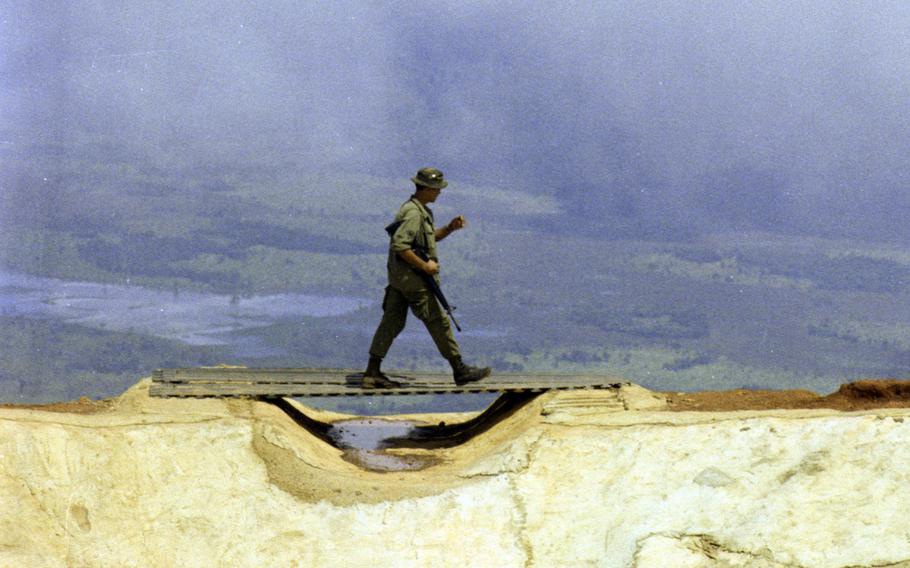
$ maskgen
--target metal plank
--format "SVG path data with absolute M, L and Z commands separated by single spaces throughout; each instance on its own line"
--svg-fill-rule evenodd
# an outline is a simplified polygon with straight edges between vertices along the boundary
M 361 377 L 363 372 L 358 370 L 324 369 L 245 369 L 199 368 L 195 369 L 158 369 L 152 377 L 156 382 L 193 383 L 219 382 L 309 384 L 346 384 Z M 483 384 L 496 384 L 518 382 L 572 384 L 584 385 L 592 382 L 617 381 L 606 376 L 529 373 L 497 373 L 485 379 Z M 388 371 L 387 375 L 394 379 L 413 384 L 452 384 L 451 373 L 439 373 L 396 371 Z
M 352 377 L 344 380 L 312 382 L 307 380 L 263 381 L 256 377 L 248 377 L 242 380 L 238 379 L 224 379 L 210 378 L 168 382 L 153 381 L 158 384 L 191 385 L 207 385 L 211 384 L 230 385 L 290 385 L 320 387 L 336 387 L 359 386 L 361 377 Z M 477 383 L 477 386 L 492 386 L 499 387 L 520 386 L 524 387 L 533 386 L 538 386 L 542 388 L 565 387 L 585 387 L 598 384 L 617 384 L 607 383 L 602 379 L 597 381 L 586 381 L 555 377 L 549 380 L 536 380 L 525 377 L 498 377 L 484 379 L 482 383 Z M 441 381 L 412 380 L 404 378 L 393 377 L 405 386 L 414 387 L 422 386 L 431 387 L 442 387 L 455 385 L 451 378 Z
M 385 389 L 365 389 L 358 386 L 296 385 L 269 384 L 263 385 L 219 384 L 215 383 L 204 385 L 185 385 L 161 383 L 151 385 L 150 392 L 151 396 L 168 397 L 203 397 L 248 396 L 256 397 L 273 396 L 378 396 L 463 393 L 510 392 L 542 392 L 547 390 L 596 389 L 610 389 L 616 386 L 612 384 L 594 384 L 582 386 L 547 386 L 520 384 L 477 386 L 440 385 L 432 388 L 422 387 L 405 387 Z
M 494 385 L 475 384 L 460 386 L 453 384 L 430 386 L 422 385 L 406 386 L 384 389 L 366 389 L 357 384 L 345 385 L 298 385 L 276 384 L 235 384 L 211 383 L 203 385 L 186 385 L 171 383 L 156 383 L 152 385 L 157 392 L 197 392 L 224 393 L 244 392 L 269 394 L 267 393 L 300 392 L 317 394 L 332 393 L 346 393 L 354 391 L 363 391 L 371 393 L 416 394 L 424 392 L 484 392 L 514 390 L 519 391 L 567 390 L 590 389 L 613 389 L 618 385 L 607 383 L 594 383 L 583 385 L 562 385 L 554 384 L 546 385 L 526 383 L 509 383 Z
M 448 390 L 456 387 L 462 390 L 480 389 L 484 391 L 491 391 L 507 389 L 537 389 L 541 391 L 555 389 L 567 390 L 572 389 L 583 389 L 599 387 L 604 388 L 616 387 L 617 383 L 596 382 L 576 383 L 561 382 L 489 381 L 459 386 L 452 382 L 424 383 L 426 382 L 400 382 L 401 386 L 383 390 L 399 391 L 404 390 L 414 391 L 423 390 Z M 298 383 L 261 383 L 257 382 L 219 381 L 180 383 L 152 383 L 171 388 L 224 388 L 289 389 L 304 391 L 318 392 L 326 390 L 339 391 L 354 389 L 364 389 L 360 380 L 343 383 L 328 384 Z
M 549 390 L 616 389 L 624 383 L 611 377 L 586 374 L 580 375 L 541 373 L 498 373 L 479 382 L 461 386 L 455 385 L 450 373 L 414 371 L 388 371 L 388 375 L 402 383 L 401 387 L 386 389 L 364 389 L 361 385 L 362 371 L 351 369 L 301 368 L 260 368 L 198 367 L 175 369 L 158 369 L 153 372 L 150 395 L 162 397 L 215 397 L 234 396 L 257 397 L 280 396 L 375 396 L 462 393 L 516 392 L 543 392 Z
M 160 374 L 156 373 L 152 378 L 164 382 L 213 381 L 249 381 L 254 380 L 260 382 L 343 382 L 346 376 L 362 373 L 362 370 L 287 369 L 267 369 L 200 368 L 196 369 L 160 369 Z

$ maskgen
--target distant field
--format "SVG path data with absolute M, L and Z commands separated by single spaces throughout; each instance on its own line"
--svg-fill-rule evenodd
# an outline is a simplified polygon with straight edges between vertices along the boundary
M 733 388 L 808 388 L 828 392 L 841 382 L 869 376 L 906 376 L 910 358 L 910 254 L 889 245 L 776 234 L 710 234 L 683 242 L 655 242 L 575 233 L 571 219 L 555 199 L 491 187 L 461 186 L 455 178 L 434 209 L 440 222 L 464 212 L 470 227 L 440 245 L 445 287 L 467 332 L 461 339 L 467 358 L 502 370 L 581 371 L 617 374 L 654 388 L 677 390 Z M 293 291 L 381 298 L 385 275 L 385 225 L 410 192 L 406 177 L 391 180 L 359 175 L 315 176 L 284 167 L 164 170 L 127 162 L 111 163 L 90 152 L 65 151 L 53 161 L 25 149 L 0 156 L 0 167 L 11 168 L 31 193 L 0 193 L 0 264 L 11 270 L 66 279 L 134 283 L 172 291 L 195 290 L 247 296 Z M 157 366 L 223 360 L 229 354 L 138 337 L 21 319 L 4 319 L 0 331 L 10 346 L 0 366 L 0 398 L 40 400 L 83 394 L 107 397 Z M 280 320 L 250 333 L 288 355 L 245 359 L 248 365 L 290 365 L 361 366 L 379 313 L 373 307 L 342 316 Z M 414 321 L 389 355 L 388 366 L 404 368 L 444 368 L 430 341 Z M 96 369 L 85 358 L 95 342 L 140 354 L 112 367 L 99 355 Z

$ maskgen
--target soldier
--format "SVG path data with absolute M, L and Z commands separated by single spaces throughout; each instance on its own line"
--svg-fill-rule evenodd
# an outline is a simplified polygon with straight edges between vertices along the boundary
M 408 308 L 424 323 L 441 354 L 448 360 L 452 367 L 455 383 L 461 385 L 480 380 L 488 376 L 492 369 L 472 367 L 463 362 L 447 316 L 430 290 L 416 271 L 422 271 L 438 279 L 439 269 L 436 242 L 465 227 L 466 221 L 463 216 L 456 216 L 448 225 L 435 230 L 433 214 L 426 204 L 434 202 L 447 184 L 441 171 L 433 168 L 421 168 L 411 180 L 416 184 L 415 193 L 400 208 L 395 219 L 397 227 L 392 234 L 387 265 L 389 282 L 383 301 L 383 316 L 372 341 L 368 366 L 364 374 L 363 385 L 367 388 L 385 388 L 402 386 L 380 372 L 380 364 L 396 337 L 405 327 Z M 426 252 L 428 260 L 424 261 L 413 251 L 414 247 Z

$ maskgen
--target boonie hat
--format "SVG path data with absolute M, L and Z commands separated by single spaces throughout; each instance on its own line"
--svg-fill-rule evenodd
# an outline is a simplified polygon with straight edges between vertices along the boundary
M 440 189 L 444 188 L 449 184 L 443 178 L 443 174 L 440 170 L 433 168 L 428 167 L 424 168 L 421 168 L 411 180 L 417 185 L 435 189 Z

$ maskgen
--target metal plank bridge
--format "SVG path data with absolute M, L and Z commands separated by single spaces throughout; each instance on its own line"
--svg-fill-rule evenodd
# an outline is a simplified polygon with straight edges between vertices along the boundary
M 416 372 L 385 372 L 390 378 L 401 383 L 400 387 L 378 389 L 364 388 L 362 384 L 362 371 L 346 369 L 285 368 L 200 367 L 196 368 L 159 369 L 154 372 L 149 395 L 157 397 L 245 397 L 262 398 L 285 397 L 425 395 L 430 394 L 469 393 L 540 393 L 551 390 L 618 389 L 624 383 L 611 377 L 591 375 L 496 373 L 481 381 L 461 386 L 455 384 L 450 373 Z

